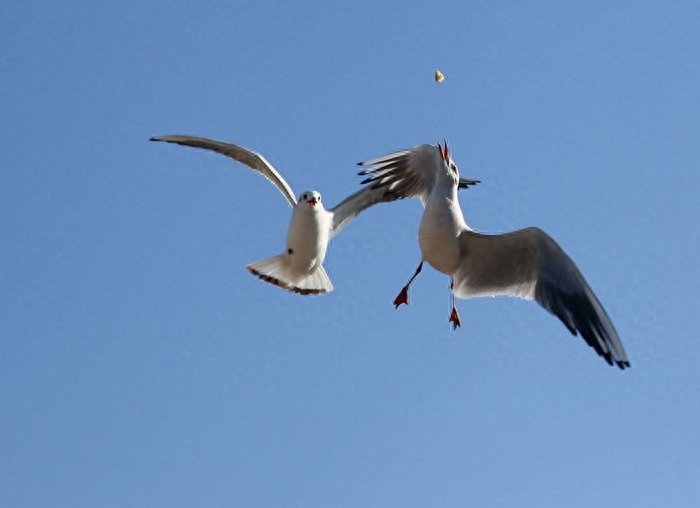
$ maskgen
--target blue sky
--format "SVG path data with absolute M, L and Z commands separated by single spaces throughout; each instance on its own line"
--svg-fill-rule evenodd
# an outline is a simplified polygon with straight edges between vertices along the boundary
M 5 2 L 0 9 L 0 233 L 0 499 L 4 507 L 385 506 L 691 506 L 700 500 L 700 428 L 697 315 L 700 128 L 700 7 L 694 2 L 463 2 L 362 5 L 243 2 L 75 2 Z M 460 195 L 468 222 L 477 230 L 496 233 L 537 224 L 555 238 L 577 263 L 612 317 L 633 364 L 627 372 L 612 368 L 536 304 L 512 299 L 459 300 L 463 327 L 454 334 L 449 326 L 449 279 L 426 268 L 412 287 L 410 306 L 395 311 L 391 302 L 419 262 L 417 231 L 422 206 L 415 200 L 377 207 L 360 216 L 332 242 L 325 266 L 337 290 L 321 298 L 292 295 L 252 278 L 243 266 L 281 251 L 291 210 L 276 190 L 260 176 L 216 154 L 147 142 L 150 135 L 189 134 L 227 140 L 261 152 L 285 175 L 295 192 L 317 188 L 332 205 L 360 187 L 354 163 L 395 150 L 448 138 L 463 175 L 482 179 L 483 184 Z M 447 76 L 440 86 L 431 79 L 437 67 Z

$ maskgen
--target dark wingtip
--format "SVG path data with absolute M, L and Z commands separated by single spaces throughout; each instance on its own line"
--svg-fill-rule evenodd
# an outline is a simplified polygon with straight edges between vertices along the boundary
M 361 185 L 362 185 L 375 181 L 375 177 L 373 176 L 371 176 L 361 181 Z
M 468 182 L 462 182 L 458 183 L 458 188 L 462 189 L 466 189 L 477 184 L 483 183 L 479 180 L 472 180 Z
M 631 366 L 630 362 L 628 361 L 616 361 L 617 366 L 622 370 L 623 370 L 626 368 L 630 368 Z

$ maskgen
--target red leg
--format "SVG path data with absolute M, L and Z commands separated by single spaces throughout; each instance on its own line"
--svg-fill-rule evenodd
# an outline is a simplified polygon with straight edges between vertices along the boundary
M 415 278 L 422 270 L 423 263 L 422 260 L 415 272 L 409 280 L 407 284 L 403 287 L 399 294 L 394 301 L 395 308 L 397 308 L 402 304 L 408 304 L 408 288 Z
M 459 315 L 457 311 L 456 307 L 453 306 L 451 314 L 449 320 L 452 324 L 454 330 L 461 326 L 461 323 Z
M 452 303 L 452 308 L 450 317 L 448 322 L 452 323 L 453 329 L 454 330 L 461 326 L 461 321 L 458 313 L 456 308 L 454 290 L 453 292 L 454 286 L 454 280 L 452 277 L 450 287 L 451 291 Z

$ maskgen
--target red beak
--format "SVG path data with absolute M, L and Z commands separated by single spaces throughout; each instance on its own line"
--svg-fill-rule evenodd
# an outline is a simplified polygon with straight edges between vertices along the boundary
M 306 202 L 312 206 L 316 205 L 317 201 L 315 198 L 311 198 L 313 199 L 307 200 L 308 201 Z

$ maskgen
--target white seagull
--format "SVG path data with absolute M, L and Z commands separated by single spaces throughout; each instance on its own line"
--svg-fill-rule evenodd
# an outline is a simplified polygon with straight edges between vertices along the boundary
M 455 304 L 455 296 L 462 298 L 504 295 L 536 300 L 542 307 L 559 318 L 573 335 L 580 334 L 585 341 L 611 365 L 615 364 L 622 369 L 631 366 L 625 350 L 610 319 L 574 262 L 551 237 L 539 228 L 531 227 L 501 235 L 486 235 L 475 232 L 466 223 L 458 201 L 459 171 L 451 157 L 446 140 L 444 146 L 425 144 L 360 163 L 370 167 L 358 174 L 371 175 L 362 182 L 377 190 L 386 189 L 397 199 L 418 196 L 425 207 L 418 234 L 422 257 L 417 269 L 394 301 L 396 308 L 408 301 L 408 289 L 425 262 L 451 277 L 452 309 L 449 320 L 455 330 L 461 323 Z
M 353 194 L 329 211 L 325 210 L 320 193 L 314 190 L 303 192 L 297 202 L 290 186 L 267 160 L 260 154 L 236 145 L 199 137 L 174 135 L 149 138 L 153 141 L 160 141 L 209 150 L 222 154 L 246 165 L 264 176 L 277 187 L 293 208 L 293 212 L 287 236 L 285 249 L 281 254 L 247 265 L 247 269 L 262 280 L 290 291 L 303 295 L 320 294 L 332 291 L 333 286 L 322 264 L 325 258 L 329 241 L 336 235 L 355 217 L 370 206 L 396 199 L 387 189 L 379 189 L 365 188 Z

